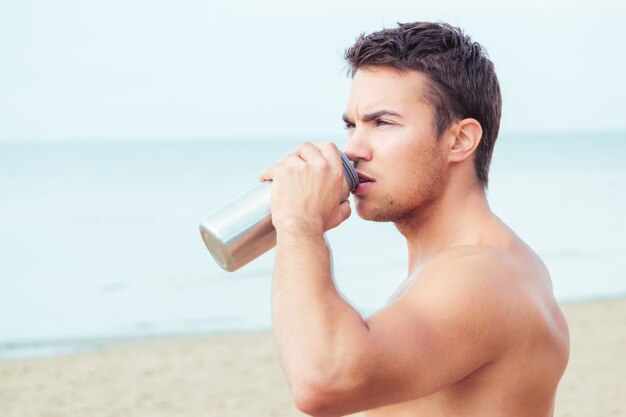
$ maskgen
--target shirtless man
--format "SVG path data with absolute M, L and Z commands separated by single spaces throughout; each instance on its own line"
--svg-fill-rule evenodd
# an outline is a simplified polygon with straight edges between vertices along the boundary
M 273 321 L 279 356 L 297 407 L 312 416 L 341 416 L 365 410 L 365 416 L 552 417 L 556 388 L 567 364 L 569 349 L 567 326 L 553 295 L 549 274 L 541 259 L 490 210 L 485 193 L 489 161 L 498 131 L 501 109 L 500 91 L 493 66 L 481 48 L 458 29 L 444 24 L 414 23 L 363 36 L 345 53 L 352 70 L 352 84 L 344 119 L 350 136 L 345 153 L 354 163 L 362 182 L 353 193 L 357 213 L 366 220 L 393 222 L 408 244 L 408 277 L 387 307 L 365 319 L 339 295 L 333 282 L 329 249 L 322 234 L 350 217 L 351 210 L 343 180 L 340 157 L 334 145 L 306 143 L 262 174 L 262 179 L 272 179 L 272 214 L 277 233 L 272 295 Z

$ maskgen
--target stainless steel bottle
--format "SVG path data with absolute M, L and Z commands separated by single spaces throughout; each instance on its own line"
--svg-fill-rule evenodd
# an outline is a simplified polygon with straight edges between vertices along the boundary
M 271 182 L 264 182 L 219 209 L 205 218 L 200 224 L 200 231 L 204 242 L 217 263 L 227 271 L 235 271 L 274 247 L 276 243 L 276 233 L 271 221 L 270 205 L 271 187 Z M 359 185 L 358 176 L 350 161 L 344 154 L 340 152 L 344 171 L 344 176 L 351 192 Z

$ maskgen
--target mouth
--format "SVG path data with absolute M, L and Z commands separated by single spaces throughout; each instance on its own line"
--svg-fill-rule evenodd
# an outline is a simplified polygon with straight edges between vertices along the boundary
M 367 176 L 362 173 L 357 171 L 358 176 L 359 180 L 359 183 L 362 183 L 375 182 L 375 180 Z

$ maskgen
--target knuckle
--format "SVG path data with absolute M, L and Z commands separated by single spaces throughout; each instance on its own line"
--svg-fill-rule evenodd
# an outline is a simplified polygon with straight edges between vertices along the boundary
M 338 151 L 338 148 L 336 144 L 332 142 L 325 142 L 324 144 L 326 148 L 327 148 L 334 151 Z
M 308 168 L 307 164 L 303 163 L 295 165 L 294 166 L 294 170 L 297 172 L 301 173 L 305 173 L 308 169 Z
M 309 147 L 314 146 L 311 142 L 305 141 L 298 146 L 298 150 L 302 150 L 307 148 L 311 148 Z
M 320 170 L 324 171 L 324 172 L 328 170 L 328 164 L 326 160 L 322 158 L 318 158 L 311 160 L 309 163 L 313 166 Z
M 277 162 L 276 166 L 283 166 L 287 164 L 289 157 L 289 155 L 283 157 Z

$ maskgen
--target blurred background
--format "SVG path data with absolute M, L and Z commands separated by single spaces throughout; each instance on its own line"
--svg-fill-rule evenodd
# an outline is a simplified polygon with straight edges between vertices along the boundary
M 504 98 L 501 130 L 492 165 L 489 194 L 493 209 L 539 252 L 552 272 L 557 297 L 563 302 L 626 295 L 626 246 L 624 242 L 626 202 L 626 83 L 623 77 L 626 5 L 607 1 L 530 0 L 521 5 L 504 4 L 495 0 L 459 1 L 281 1 L 48 1 L 23 0 L 0 3 L 0 359 L 45 355 L 82 349 L 113 340 L 269 328 L 269 288 L 272 259 L 271 252 L 234 274 L 221 271 L 201 241 L 197 225 L 205 215 L 255 185 L 259 173 L 303 140 L 332 141 L 343 147 L 346 136 L 341 118 L 350 84 L 342 54 L 359 34 L 414 21 L 443 21 L 459 26 L 485 47 L 496 66 Z M 406 275 L 405 245 L 391 224 L 367 224 L 354 216 L 331 234 L 337 282 L 344 295 L 365 315 L 382 305 Z

